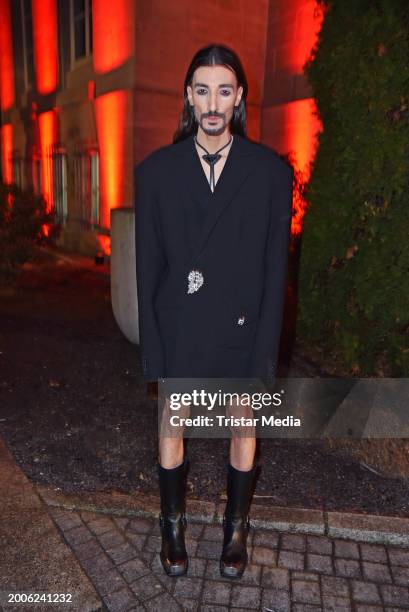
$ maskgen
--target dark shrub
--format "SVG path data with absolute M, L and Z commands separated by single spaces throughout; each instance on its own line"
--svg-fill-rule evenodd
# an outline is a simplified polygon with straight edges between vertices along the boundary
M 306 66 L 306 73 L 313 90 L 323 128 L 307 191 L 309 205 L 304 220 L 299 278 L 299 313 L 297 333 L 305 340 L 321 345 L 329 354 L 335 355 L 352 374 L 367 375 L 409 376 L 409 15 L 409 6 L 406 0 L 356 0 L 352 1 L 321 1 L 326 12 L 315 53 Z
M 14 185 L 0 184 L 0 280 L 5 281 L 15 277 L 23 263 L 30 259 L 33 255 L 36 245 L 43 245 L 54 241 L 58 228 L 54 224 L 54 214 L 46 212 L 46 203 L 42 196 L 38 196 L 31 190 L 23 191 Z

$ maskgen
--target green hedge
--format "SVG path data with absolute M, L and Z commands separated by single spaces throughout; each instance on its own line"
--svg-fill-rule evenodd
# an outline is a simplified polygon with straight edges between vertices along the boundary
M 326 354 L 336 356 L 352 374 L 365 375 L 409 376 L 409 6 L 407 1 L 391 0 L 326 0 L 320 2 L 326 13 L 315 51 L 304 69 L 313 91 L 323 128 L 306 193 L 308 207 L 304 219 L 299 276 L 299 312 L 297 332 L 303 340 L 322 346 Z

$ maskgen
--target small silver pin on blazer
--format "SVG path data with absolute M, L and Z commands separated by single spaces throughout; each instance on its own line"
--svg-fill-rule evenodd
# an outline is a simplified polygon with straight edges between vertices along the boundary
M 188 289 L 187 293 L 190 294 L 195 292 L 199 290 L 203 284 L 204 280 L 202 272 L 199 270 L 195 269 L 190 271 L 188 277 Z

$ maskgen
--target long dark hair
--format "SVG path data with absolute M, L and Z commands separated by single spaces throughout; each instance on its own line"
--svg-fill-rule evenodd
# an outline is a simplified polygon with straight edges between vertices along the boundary
M 193 109 L 190 105 L 187 93 L 187 86 L 191 86 L 194 72 L 199 67 L 220 65 L 228 67 L 235 73 L 239 87 L 243 86 L 243 93 L 239 105 L 234 108 L 233 114 L 230 125 L 230 131 L 246 138 L 246 100 L 248 89 L 247 80 L 240 60 L 237 54 L 231 49 L 223 45 L 217 44 L 212 44 L 199 50 L 193 58 L 187 72 L 184 83 L 184 101 L 183 110 L 179 121 L 179 125 L 173 137 L 173 144 L 187 138 L 192 134 L 197 132 L 198 124 Z

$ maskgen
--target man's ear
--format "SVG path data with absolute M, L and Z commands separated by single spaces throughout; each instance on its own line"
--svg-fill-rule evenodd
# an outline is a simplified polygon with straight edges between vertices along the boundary
M 192 87 L 188 85 L 187 87 L 187 91 L 189 103 L 191 105 L 193 105 L 193 92 Z
M 244 87 L 240 86 L 237 92 L 235 105 L 238 106 L 240 103 L 243 92 L 243 88 Z

